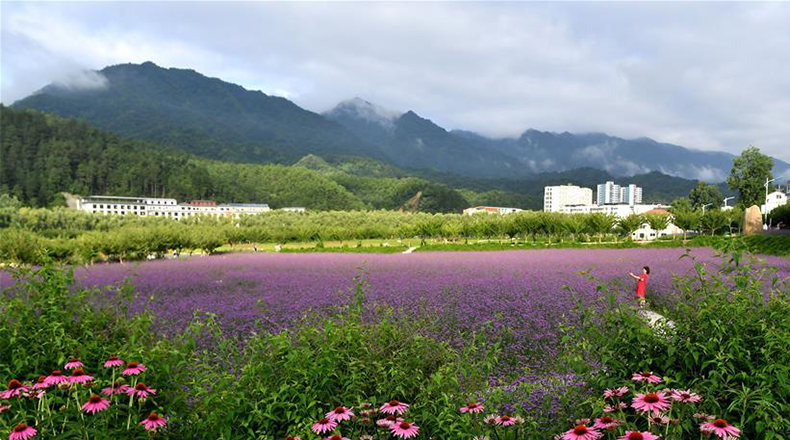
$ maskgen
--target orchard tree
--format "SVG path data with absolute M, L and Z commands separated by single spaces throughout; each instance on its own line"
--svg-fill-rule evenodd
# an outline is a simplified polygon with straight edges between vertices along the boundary
M 659 233 L 667 228 L 669 224 L 669 216 L 661 214 L 646 214 L 645 217 L 645 221 L 650 227 L 650 228 L 656 232 L 656 237 L 659 237 Z
M 773 159 L 766 155 L 762 154 L 758 148 L 751 146 L 734 159 L 730 175 L 726 181 L 730 189 L 739 191 L 739 205 L 745 208 L 755 205 L 760 205 L 764 203 L 764 196 L 766 179 L 772 179 L 771 171 L 773 167 Z
M 699 181 L 696 187 L 691 190 L 689 194 L 689 199 L 694 209 L 700 209 L 704 206 L 710 204 L 710 208 L 718 208 L 722 206 L 723 202 L 723 196 L 718 186 Z

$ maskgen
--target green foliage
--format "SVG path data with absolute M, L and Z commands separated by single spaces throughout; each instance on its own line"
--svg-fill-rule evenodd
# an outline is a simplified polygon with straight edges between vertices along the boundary
M 718 187 L 718 186 L 699 181 L 696 187 L 691 190 L 689 194 L 689 199 L 694 209 L 702 209 L 702 207 L 707 205 L 711 209 L 716 209 L 722 206 L 723 202 L 723 197 L 721 192 Z
M 619 219 L 617 223 L 617 226 L 621 233 L 626 237 L 630 237 L 632 233 L 641 227 L 645 222 L 645 217 L 641 215 L 633 214 L 629 216 Z
M 644 216 L 644 218 L 646 223 L 655 231 L 661 231 L 667 228 L 670 222 L 668 216 L 659 214 L 648 214 Z
M 771 225 L 776 226 L 781 226 L 785 229 L 790 228 L 790 204 L 786 204 L 775 208 L 768 214 L 769 220 Z M 0 222 L 2 221 L 0 218 Z
M 730 224 L 730 217 L 726 212 L 719 209 L 710 209 L 700 216 L 700 227 L 702 231 L 706 231 L 713 235 L 717 232 L 723 232 L 726 227 Z
M 739 191 L 739 198 L 738 205 L 745 209 L 753 205 L 761 206 L 764 203 L 766 179 L 772 179 L 773 159 L 769 156 L 762 154 L 758 148 L 751 146 L 742 152 L 740 156 L 734 159 L 730 175 L 726 181 L 730 189 Z
M 652 328 L 637 310 L 628 305 L 617 305 L 611 300 L 585 312 L 579 332 L 570 334 L 567 340 L 576 356 L 570 360 L 581 372 L 587 371 L 591 382 L 598 390 L 616 384 L 631 372 L 652 371 L 668 372 L 667 387 L 681 382 L 707 395 L 701 406 L 705 412 L 724 417 L 742 428 L 744 438 L 782 439 L 790 429 L 790 356 L 786 343 L 790 338 L 790 286 L 775 279 L 771 271 L 746 260 L 744 256 L 736 252 L 724 256 L 722 268 L 695 263 L 696 275 L 687 279 L 678 279 L 674 297 L 663 302 L 671 306 L 660 311 L 672 322 L 671 326 Z M 584 363 L 591 361 L 604 367 L 594 372 L 587 370 Z M 618 293 L 603 286 L 603 299 L 612 298 Z M 764 294 L 766 285 L 770 286 L 770 294 Z M 581 352 L 585 358 L 584 362 L 578 356 Z

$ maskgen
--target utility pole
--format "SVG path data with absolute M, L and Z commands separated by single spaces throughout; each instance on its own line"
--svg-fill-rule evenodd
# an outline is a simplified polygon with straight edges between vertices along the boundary
M 712 205 L 714 203 L 709 203 L 702 206 L 702 213 L 704 216 L 705 212 L 705 208 Z
M 732 197 L 727 197 L 723 199 L 724 204 L 724 208 L 727 208 L 728 206 L 727 204 L 728 200 L 733 199 L 734 199 L 734 196 L 730 196 Z
M 770 183 L 776 180 L 775 178 L 770 180 L 767 177 L 764 185 L 765 187 L 765 198 L 763 206 L 764 206 L 763 213 L 763 230 L 767 230 L 768 228 L 766 221 L 767 221 L 767 213 L 768 191 L 768 187 Z

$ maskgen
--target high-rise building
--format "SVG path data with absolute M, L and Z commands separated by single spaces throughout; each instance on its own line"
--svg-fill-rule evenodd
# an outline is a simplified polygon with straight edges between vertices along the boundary
M 549 212 L 559 212 L 563 207 L 567 206 L 588 205 L 592 204 L 593 196 L 593 190 L 569 184 L 568 185 L 550 186 L 544 187 L 544 211 Z
M 607 181 L 606 183 L 597 185 L 597 195 L 596 202 L 598 205 L 613 204 L 620 204 L 621 189 L 620 185 L 618 185 L 611 181 Z
M 642 188 L 637 186 L 634 184 L 629 184 L 629 185 L 621 187 L 620 192 L 620 201 L 619 203 L 631 205 L 640 204 L 642 203 Z

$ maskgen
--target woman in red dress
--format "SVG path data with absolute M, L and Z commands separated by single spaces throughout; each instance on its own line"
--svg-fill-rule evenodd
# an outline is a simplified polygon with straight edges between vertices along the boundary
M 636 296 L 639 301 L 640 307 L 644 307 L 645 303 L 645 287 L 647 278 L 650 272 L 650 268 L 647 266 L 643 266 L 642 274 L 638 276 L 634 274 L 629 272 L 630 276 L 638 280 L 636 290 Z

